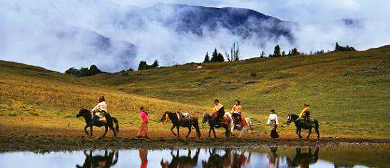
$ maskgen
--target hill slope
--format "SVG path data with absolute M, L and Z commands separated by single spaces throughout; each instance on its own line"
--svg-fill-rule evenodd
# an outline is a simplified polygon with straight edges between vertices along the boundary
M 381 48 L 360 52 L 336 52 L 320 55 L 273 58 L 261 58 L 229 63 L 204 64 L 202 69 L 197 70 L 195 64 L 188 64 L 181 66 L 160 68 L 156 70 L 139 71 L 126 74 L 104 74 L 86 79 L 104 84 L 125 92 L 195 105 L 212 107 L 213 100 L 217 98 L 225 105 L 230 108 L 236 98 L 241 100 L 246 114 L 250 114 L 258 120 L 264 120 L 271 109 L 275 109 L 283 119 L 289 113 L 298 113 L 304 103 L 312 104 L 313 117 L 320 120 L 322 129 L 329 133 L 354 134 L 389 134 L 388 129 L 390 102 L 389 88 L 390 80 L 389 66 L 390 62 L 390 45 Z
M 191 64 L 125 73 L 105 74 L 82 78 L 77 78 L 36 67 L 10 62 L 0 61 L 0 111 L 1 117 L 0 124 L 12 127 L 52 127 L 62 129 L 66 128 L 80 130 L 83 124 L 81 120 L 74 117 L 80 107 L 92 108 L 95 103 L 97 96 L 104 94 L 108 99 L 110 113 L 118 118 L 125 128 L 136 129 L 139 123 L 137 111 L 139 106 L 145 106 L 151 114 L 151 127 L 156 131 L 163 129 L 168 133 L 168 125 L 162 126 L 157 122 L 163 111 L 169 110 L 178 111 L 188 111 L 200 117 L 203 112 L 211 109 L 213 100 L 217 98 L 229 109 L 235 99 L 240 99 L 244 108 L 244 114 L 252 118 L 257 130 L 264 130 L 264 122 L 271 109 L 275 109 L 280 117 L 281 122 L 285 124 L 285 118 L 288 113 L 298 113 L 304 103 L 309 103 L 312 107 L 312 117 L 319 119 L 322 133 L 326 135 L 370 137 L 385 137 L 389 135 L 389 124 L 390 45 L 380 48 L 359 52 L 339 52 L 320 55 L 273 58 L 262 58 L 233 62 L 204 64 L 202 69 L 196 69 L 196 64 Z M 287 127 L 282 126 L 280 132 L 286 136 L 293 134 L 293 126 Z

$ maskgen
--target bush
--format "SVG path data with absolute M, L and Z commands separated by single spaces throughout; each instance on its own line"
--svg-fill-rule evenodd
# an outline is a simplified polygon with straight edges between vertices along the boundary
M 98 74 L 104 73 L 104 72 L 98 69 L 96 65 L 91 65 L 89 69 L 84 67 L 83 67 L 79 69 L 73 68 L 75 67 L 70 68 L 64 72 L 67 74 L 72 75 L 77 77 L 81 77 L 92 76 Z

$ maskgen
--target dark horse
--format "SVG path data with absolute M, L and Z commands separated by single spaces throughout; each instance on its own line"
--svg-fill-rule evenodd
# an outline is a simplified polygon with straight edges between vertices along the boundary
M 92 119 L 91 117 L 92 115 L 90 111 L 86 109 L 82 108 L 76 116 L 77 117 L 83 117 L 85 120 L 86 125 L 84 128 L 84 129 L 85 132 L 88 136 L 89 134 L 87 130 L 88 127 L 90 127 L 91 134 L 90 135 L 93 136 L 93 126 L 101 127 L 103 126 L 105 127 L 105 131 L 103 135 L 101 136 L 104 137 L 107 133 L 109 127 L 113 132 L 114 134 L 114 136 L 116 136 L 116 132 L 119 132 L 119 126 L 118 121 L 115 117 L 111 117 L 109 113 L 107 113 L 105 114 L 106 120 L 107 122 L 105 123 L 98 121 L 94 123 L 92 123 Z M 114 130 L 114 123 L 116 124 Z
M 171 151 L 172 160 L 170 162 L 162 160 L 161 160 L 160 164 L 162 168 L 173 168 L 192 167 L 196 167 L 198 163 L 198 158 L 200 153 L 200 149 L 198 147 L 195 154 L 192 158 L 191 154 L 191 150 L 188 149 L 187 155 L 185 156 L 180 156 L 179 151 L 178 149 L 175 156 L 173 153 L 173 151 Z
M 182 113 L 171 112 L 167 111 L 162 116 L 160 122 L 163 122 L 168 120 L 168 117 L 171 121 L 173 125 L 171 129 L 171 132 L 176 136 L 180 137 L 180 133 L 179 131 L 180 127 L 187 127 L 189 131 L 187 135 L 186 136 L 187 139 L 190 134 L 193 126 L 195 128 L 197 133 L 197 137 L 201 137 L 201 134 L 199 126 L 198 118 L 196 117 L 191 117 L 188 119 L 184 118 L 182 114 Z M 177 131 L 177 134 L 172 130 L 176 127 Z M 178 118 L 180 117 L 181 119 Z
M 317 140 L 321 139 L 320 138 L 319 128 L 319 124 L 317 120 L 314 119 L 314 124 L 306 123 L 306 122 L 299 119 L 298 121 L 299 116 L 294 114 L 289 114 L 288 116 L 287 125 L 288 125 L 292 122 L 294 122 L 297 129 L 296 128 L 296 133 L 299 137 L 299 139 L 302 139 L 301 133 L 301 129 L 308 129 L 309 131 L 309 132 L 306 139 L 309 139 L 312 129 L 313 128 L 314 128 L 317 134 Z
M 311 149 L 309 146 L 309 150 L 307 153 L 303 153 L 301 152 L 301 148 L 296 148 L 296 154 L 294 158 L 292 159 L 288 157 L 287 158 L 287 163 L 289 167 L 299 167 L 308 168 L 310 164 L 314 164 L 318 161 L 319 157 L 319 148 L 317 147 L 313 154 Z
M 234 126 L 232 117 L 228 117 L 227 121 L 225 122 L 223 122 L 217 123 L 216 118 L 211 115 L 207 113 L 204 113 L 202 122 L 204 123 L 208 122 L 210 128 L 208 137 L 212 136 L 211 135 L 211 131 L 213 131 L 214 137 L 215 139 L 216 137 L 215 128 L 223 128 L 225 129 L 225 133 L 226 137 L 230 137 Z
M 77 164 L 76 167 L 79 168 L 86 168 L 97 167 L 101 167 L 108 168 L 113 166 L 117 163 L 118 159 L 118 151 L 113 151 L 109 152 L 106 150 L 103 157 L 103 155 L 92 155 L 93 151 L 89 151 L 89 153 L 88 155 L 86 151 L 84 151 L 85 158 L 86 157 L 83 165 L 81 166 Z

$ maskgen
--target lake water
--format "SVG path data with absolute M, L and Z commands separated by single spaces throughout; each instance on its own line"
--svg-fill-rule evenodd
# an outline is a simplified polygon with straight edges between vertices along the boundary
M 106 150 L 59 152 L 40 153 L 28 152 L 12 152 L 0 154 L 0 168 L 19 168 L 23 167 L 36 168 L 65 168 L 78 167 L 93 168 L 97 167 L 130 168 L 161 168 L 259 168 L 280 168 L 297 167 L 306 168 L 310 167 L 315 168 L 352 167 L 356 168 L 371 167 L 377 167 L 390 168 L 390 146 L 373 146 L 349 145 L 347 146 L 319 147 L 271 147 L 231 149 L 233 148 L 209 148 L 170 150 L 148 150 L 144 149 L 130 150 Z

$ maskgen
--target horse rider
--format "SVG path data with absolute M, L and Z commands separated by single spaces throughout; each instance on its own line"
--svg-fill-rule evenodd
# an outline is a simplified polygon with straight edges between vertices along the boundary
M 309 123 L 310 119 L 310 105 L 305 103 L 304 105 L 304 109 L 300 112 L 299 117 L 299 119 L 308 121 Z
M 236 125 L 237 125 L 243 121 L 242 112 L 242 105 L 241 107 L 240 102 L 239 100 L 235 100 L 235 102 L 233 106 L 231 112 L 232 110 L 232 114 L 235 118 L 235 120 L 237 116 Z
M 212 115 L 215 119 L 216 117 L 216 123 L 222 122 L 222 119 L 225 113 L 224 108 L 224 106 L 220 103 L 218 99 L 215 99 L 214 101 L 214 105 L 215 105 L 212 112 Z
M 101 96 L 100 96 L 98 100 L 99 102 L 92 110 L 93 115 L 93 119 L 92 122 L 95 123 L 101 118 L 104 117 L 104 114 L 107 113 L 107 104 L 103 95 Z

